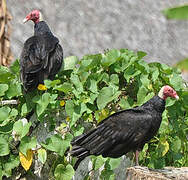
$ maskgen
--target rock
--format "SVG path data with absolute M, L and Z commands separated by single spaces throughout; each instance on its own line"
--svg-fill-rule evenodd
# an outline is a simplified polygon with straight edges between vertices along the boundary
M 153 169 L 149 169 L 146 167 L 134 166 L 136 167 L 132 167 L 128 168 L 126 173 L 127 179 L 125 180 L 142 180 L 140 179 L 149 180 L 188 180 L 188 167 L 177 168 L 171 167 L 165 167 L 164 169 L 154 170 Z

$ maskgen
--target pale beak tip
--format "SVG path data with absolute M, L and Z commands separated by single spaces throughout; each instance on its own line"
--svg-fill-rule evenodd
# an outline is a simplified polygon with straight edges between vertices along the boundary
M 29 20 L 27 18 L 24 18 L 23 23 L 25 23 Z
M 178 101 L 179 97 L 177 94 L 175 97 Z

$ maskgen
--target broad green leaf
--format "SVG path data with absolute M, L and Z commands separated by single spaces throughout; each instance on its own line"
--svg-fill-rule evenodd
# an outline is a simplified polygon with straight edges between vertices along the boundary
M 97 101 L 97 105 L 99 109 L 103 109 L 106 105 L 114 99 L 118 97 L 120 94 L 120 92 L 119 91 L 115 92 L 114 91 L 112 87 L 106 87 L 102 88 L 98 96 Z
M 175 65 L 175 66 L 181 69 L 181 70 L 186 72 L 187 70 L 188 72 L 188 58 L 185 59 L 181 60 Z
M 79 69 L 79 72 L 84 72 L 85 70 L 85 72 L 89 71 L 89 70 L 91 67 L 91 65 L 93 61 L 92 59 L 85 59 L 87 60 L 83 59 L 81 62 Z
M 7 92 L 6 91 L 6 95 L 8 96 L 8 98 L 16 97 L 14 96 L 20 96 L 22 93 L 21 86 L 22 85 L 18 82 L 14 83 L 11 83 L 9 86 L 9 88 Z
M 172 68 L 168 66 L 167 65 L 162 63 L 163 64 L 159 64 L 161 71 L 167 74 L 171 75 L 172 73 Z
M 70 79 L 71 79 L 71 81 L 75 86 L 77 90 L 77 91 L 82 92 L 83 92 L 83 86 L 79 79 L 78 75 L 72 75 Z
M 121 159 L 122 158 L 110 158 L 109 164 L 110 164 L 112 170 L 116 168 L 120 165 Z
M 80 62 L 80 64 L 79 71 L 77 72 L 81 73 L 81 72 L 83 73 L 89 71 L 90 69 L 94 70 L 95 68 L 99 68 L 101 64 L 101 60 L 102 56 L 101 54 L 96 54 L 94 55 L 87 55 L 82 58 Z
M 73 113 L 73 114 L 70 125 L 72 127 L 81 116 L 81 115 L 74 112 Z
M 133 67 L 132 65 L 128 67 L 124 72 L 124 77 L 127 81 L 128 83 L 130 79 L 133 78 L 138 75 L 142 73 L 141 72 L 140 70 L 135 71 L 134 65 Z
M 94 93 L 97 93 L 98 92 L 97 81 L 93 79 L 89 79 L 88 82 L 88 86 L 90 91 Z
M 55 104 L 57 101 L 58 94 L 51 94 L 50 99 L 50 104 Z
M 52 81 L 48 79 L 46 79 L 45 81 L 44 79 L 44 84 L 46 87 L 48 89 L 57 85 L 61 83 L 61 81 L 57 79 L 58 80 L 54 80 Z
M 168 107 L 174 105 L 176 101 L 176 99 L 173 99 L 169 97 L 169 98 L 166 99 L 166 107 Z
M 103 166 L 106 160 L 106 158 L 101 157 L 103 156 L 98 156 L 93 158 L 92 157 L 92 161 L 94 165 L 94 170 L 96 170 L 102 167 L 102 164 Z
M 137 54 L 138 58 L 141 59 L 145 56 L 147 55 L 147 53 L 142 51 L 138 51 Z
M 9 116 L 9 114 L 11 110 L 8 106 L 4 106 L 0 108 L 0 122 L 7 120 L 7 119 Z
M 0 179 L 2 179 L 3 175 L 5 175 L 3 171 L 2 170 L 2 165 L 0 165 Z
M 19 120 L 15 122 L 13 126 L 13 132 L 15 132 L 18 137 L 19 135 L 20 139 L 27 135 L 27 133 L 28 133 L 30 128 L 32 124 L 31 122 L 28 123 L 27 121 Z
M 102 171 L 100 177 L 100 179 L 105 180 L 115 180 L 115 175 L 113 171 L 112 170 L 108 170 L 107 168 L 107 170 L 105 169 L 103 170 Z
M 57 152 L 60 156 L 63 156 L 65 152 L 70 145 L 70 141 L 72 140 L 72 135 L 68 133 L 64 138 L 63 140 L 62 137 L 60 135 L 56 134 L 47 139 L 45 143 L 42 143 L 42 146 L 51 151 Z
M 175 152 L 179 152 L 181 148 L 181 141 L 179 137 L 177 135 L 172 142 L 171 150 L 173 150 Z
M 18 110 L 14 108 L 13 107 L 9 115 L 9 118 L 14 117 L 16 117 L 18 114 Z
M 97 98 L 98 94 L 92 93 L 90 95 L 90 99 L 89 103 L 94 104 L 95 99 Z
M 80 78 L 80 80 L 82 83 L 83 85 L 85 83 L 88 78 L 90 74 L 91 73 L 87 72 L 84 71 L 79 74 Z
M 25 102 L 22 106 L 21 111 L 21 116 L 23 116 L 27 114 L 28 112 L 27 104 Z
M 0 66 L 0 83 L 7 83 L 11 81 L 11 80 L 15 78 L 15 76 L 10 72 L 8 68 L 4 66 Z
M 79 63 L 78 57 L 74 56 L 70 56 L 64 59 L 64 70 L 74 69 L 76 65 L 77 63 L 78 65 L 78 61 Z
M 69 83 L 66 82 L 60 85 L 55 86 L 54 89 L 58 90 L 59 91 L 63 91 L 61 92 L 67 93 L 71 91 L 72 89 L 72 85 Z
M 188 19 L 188 5 L 184 5 L 182 6 L 176 7 L 163 10 L 163 14 L 169 19 L 177 19 L 181 20 Z
M 0 96 L 4 96 L 6 91 L 8 90 L 8 85 L 6 84 L 0 84 Z
M 19 60 L 17 58 L 11 65 L 10 67 L 9 67 L 12 73 L 17 75 L 18 76 L 19 76 L 20 68 Z
M 150 83 L 150 79 L 149 81 L 148 75 L 141 74 L 140 76 L 140 80 L 145 87 L 148 88 L 148 87 Z
M 56 179 L 57 180 L 71 180 L 74 175 L 75 172 L 74 171 L 73 167 L 69 164 L 66 166 L 62 164 L 58 164 L 55 170 L 54 175 Z
M 125 98 L 122 98 L 119 103 L 120 107 L 123 109 L 127 109 L 131 108 L 134 103 L 133 99 L 132 99 L 129 97 Z
M 47 154 L 46 150 L 41 148 L 42 149 L 40 149 L 36 152 L 38 152 L 38 158 L 42 163 L 43 165 L 45 163 L 47 158 Z
M 74 136 L 78 136 L 82 134 L 83 134 L 84 130 L 84 127 L 82 127 L 77 131 L 75 131 Z
M 10 122 L 4 126 L 0 126 L 0 133 L 5 134 L 7 134 L 11 132 L 13 128 L 13 122 Z
M 109 83 L 110 79 L 108 74 L 107 73 L 103 73 L 102 75 L 102 79 L 107 85 Z
M 117 61 L 117 60 L 120 56 L 120 51 L 119 51 L 115 49 L 108 51 L 103 57 L 101 61 L 102 65 L 105 66 L 109 66 Z
M 119 78 L 117 74 L 112 74 L 110 77 L 110 82 L 114 84 L 117 84 L 118 86 L 119 82 Z
M 165 110 L 162 115 L 162 121 L 159 129 L 159 133 L 162 134 L 166 134 L 168 132 L 169 126 L 168 118 L 168 114 L 167 110 Z
M 45 93 L 41 96 L 43 97 L 40 97 L 40 100 L 36 102 L 38 103 L 36 109 L 37 107 L 36 112 L 38 117 L 44 112 L 50 102 L 51 98 L 50 99 L 50 94 L 49 93 Z
M 181 76 L 178 74 L 174 73 L 172 76 L 172 78 L 170 78 L 170 83 L 172 84 L 173 88 L 176 88 L 174 89 L 178 90 L 182 89 L 183 83 Z
M 9 171 L 14 169 L 14 168 L 18 167 L 20 163 L 19 158 L 18 156 L 15 156 L 11 154 L 7 161 L 4 165 L 4 167 L 5 171 Z
M 151 76 L 152 74 L 152 81 L 154 82 L 158 79 L 159 73 L 159 71 L 156 67 L 155 69 L 152 73 Z
M 152 97 L 156 95 L 152 92 L 150 93 L 148 93 L 146 97 L 144 99 L 145 103 L 146 102 L 152 98 Z
M 147 156 L 148 149 L 148 145 L 147 142 L 144 146 L 144 147 L 140 153 L 139 154 L 139 161 L 140 161 L 144 160 Z
M 72 100 L 68 100 L 67 102 L 66 100 L 65 108 L 66 112 L 69 117 L 72 117 L 73 116 L 74 108 L 74 104 Z
M 9 146 L 9 145 L 6 139 L 0 136 L 0 156 L 5 156 L 9 154 L 10 153 Z
M 148 74 L 150 70 L 148 63 L 144 62 L 146 61 L 140 60 L 134 65 L 142 72 L 142 74 L 147 72 Z
M 159 159 L 155 159 L 154 162 L 154 168 L 157 169 L 161 169 L 165 167 L 165 157 L 160 157 Z
M 182 94 L 183 103 L 188 109 L 188 91 L 184 91 Z
M 140 105 L 144 103 L 145 102 L 145 98 L 147 94 L 148 90 L 143 86 L 141 86 L 138 91 L 137 96 L 137 103 Z
M 20 152 L 22 152 L 26 157 L 27 153 L 27 150 L 34 148 L 36 148 L 37 143 L 37 139 L 34 137 L 31 138 L 27 136 L 26 136 L 21 139 L 21 143 L 19 147 Z

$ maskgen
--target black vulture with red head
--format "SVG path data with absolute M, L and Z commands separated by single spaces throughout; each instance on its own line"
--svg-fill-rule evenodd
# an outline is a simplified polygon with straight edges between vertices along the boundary
M 21 54 L 20 61 L 20 68 L 21 80 L 23 84 L 24 89 L 27 93 L 37 88 L 38 85 L 43 83 L 44 79 L 48 79 L 53 80 L 55 76 L 61 68 L 63 60 L 63 50 L 59 42 L 58 38 L 54 36 L 46 22 L 42 20 L 42 15 L 40 11 L 38 10 L 33 10 L 33 11 L 29 13 L 23 21 L 24 23 L 30 20 L 34 22 L 34 35 L 25 41 L 23 49 Z
M 162 114 L 165 109 L 165 100 L 169 97 L 179 99 L 178 95 L 174 89 L 167 85 L 162 87 L 158 94 L 142 105 L 134 108 L 121 111 L 113 114 L 108 117 L 98 124 L 96 128 L 89 131 L 81 135 L 74 138 L 71 143 L 73 148 L 70 150 L 70 154 L 78 158 L 78 159 L 74 167 L 76 169 L 81 161 L 86 157 L 90 155 L 101 155 L 105 157 L 117 158 L 122 156 L 131 151 L 134 151 L 136 156 L 136 165 L 138 165 L 139 150 L 140 152 L 146 143 L 157 134 L 159 128 L 162 120 Z

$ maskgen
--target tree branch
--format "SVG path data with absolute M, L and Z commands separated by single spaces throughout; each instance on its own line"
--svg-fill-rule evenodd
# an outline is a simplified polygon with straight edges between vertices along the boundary
M 13 105 L 19 104 L 19 101 L 17 100 L 2 100 L 4 101 L 0 101 L 0 105 L 15 104 Z

